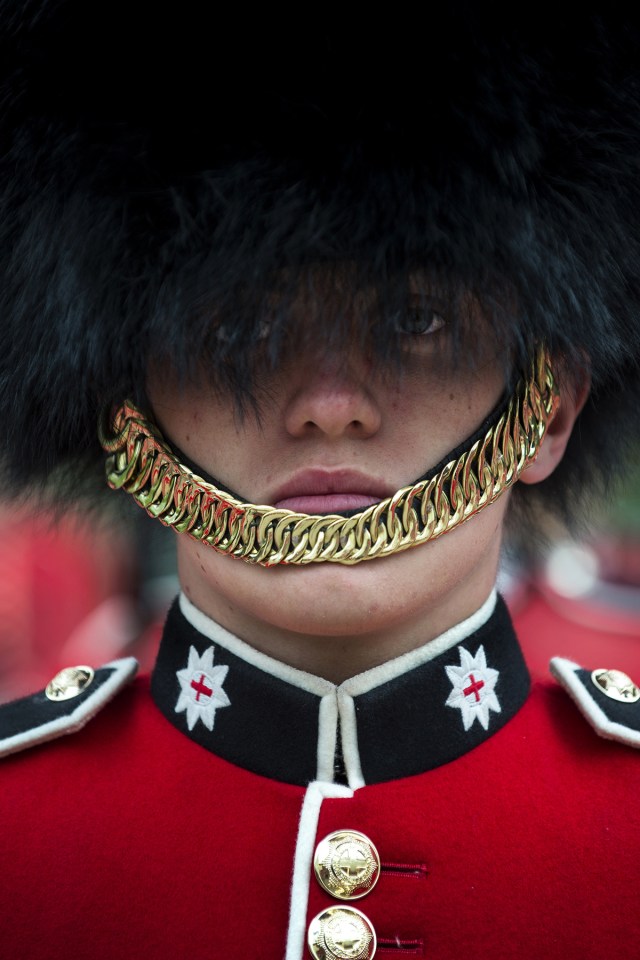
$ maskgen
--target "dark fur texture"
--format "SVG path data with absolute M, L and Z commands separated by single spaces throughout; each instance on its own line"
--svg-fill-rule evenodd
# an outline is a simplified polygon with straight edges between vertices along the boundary
M 418 38 L 412 23 L 353 31 L 272 23 L 219 23 L 211 33 L 188 3 L 169 16 L 143 4 L 29 3 L 2 3 L 2 162 L 0 439 L 12 476 L 36 481 L 68 458 L 97 459 L 96 423 L 101 408 L 128 395 L 143 401 L 148 362 L 169 360 L 188 377 L 197 357 L 219 385 L 241 399 L 250 396 L 255 362 L 273 364 L 292 338 L 291 299 L 302 284 L 322 304 L 307 332 L 328 342 L 359 336 L 386 362 L 395 362 L 408 273 L 422 269 L 446 305 L 460 366 L 473 361 L 473 326 L 464 308 L 469 290 L 480 300 L 504 349 L 505 368 L 516 371 L 540 339 L 564 359 L 569 377 L 589 362 L 594 387 L 562 467 L 539 489 L 549 503 L 569 510 L 581 490 L 610 478 L 637 436 L 640 282 L 640 45 L 635 21 L 583 9 L 579 21 L 540 22 L 539 15 L 490 4 L 450 4 Z M 363 287 L 373 308 L 354 325 L 352 299 Z

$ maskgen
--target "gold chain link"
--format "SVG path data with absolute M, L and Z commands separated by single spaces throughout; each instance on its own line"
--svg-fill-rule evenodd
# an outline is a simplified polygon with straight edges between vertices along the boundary
M 519 382 L 505 412 L 485 434 L 457 459 L 449 462 L 435 477 L 398 490 L 394 495 L 347 519 L 338 515 L 314 516 L 243 502 L 197 476 L 177 459 L 155 425 L 127 400 L 99 430 L 100 442 L 108 455 L 106 465 L 107 482 L 113 489 L 125 489 L 148 514 L 222 553 L 265 566 L 319 562 L 351 564 L 393 554 L 434 539 L 460 525 L 495 500 L 516 481 L 525 467 L 535 460 L 547 428 L 557 409 L 558 394 L 547 353 L 541 349 L 532 365 L 530 377 Z

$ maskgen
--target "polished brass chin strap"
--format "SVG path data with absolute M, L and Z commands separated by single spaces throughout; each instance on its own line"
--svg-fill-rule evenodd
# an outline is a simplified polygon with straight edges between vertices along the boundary
M 348 518 L 337 515 L 315 516 L 243 502 L 197 476 L 178 460 L 155 425 L 126 400 L 100 429 L 100 442 L 108 455 L 106 465 L 107 482 L 113 488 L 126 490 L 150 515 L 225 554 L 265 566 L 329 561 L 346 564 L 385 557 L 434 539 L 458 526 L 495 500 L 516 481 L 525 467 L 534 461 L 559 400 L 547 354 L 540 349 L 528 379 L 521 379 L 504 413 L 485 435 L 459 457 L 451 461 L 434 477 L 400 489 L 394 495 Z

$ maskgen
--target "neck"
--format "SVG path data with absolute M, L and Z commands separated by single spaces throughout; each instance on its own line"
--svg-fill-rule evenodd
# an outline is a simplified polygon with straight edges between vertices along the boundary
M 434 582 L 434 577 L 413 576 L 410 582 L 403 576 L 403 556 L 347 568 L 325 565 L 311 569 L 262 569 L 243 566 L 241 579 L 237 577 L 239 562 L 207 551 L 193 564 L 191 552 L 179 557 L 180 580 L 185 595 L 197 609 L 260 652 L 297 669 L 337 684 L 424 645 L 476 613 L 484 604 L 494 588 L 498 555 L 473 565 L 462 578 L 448 566 L 450 582 Z M 228 589 L 225 577 L 228 572 L 236 589 Z
M 323 685 L 326 681 L 339 687 L 350 687 L 378 675 L 377 666 L 387 670 L 392 660 L 399 673 L 414 666 L 416 654 L 420 663 L 426 663 L 464 641 L 483 627 L 494 614 L 498 597 L 495 587 L 484 602 L 474 613 L 417 647 L 413 647 L 405 651 L 394 650 L 391 657 L 386 659 L 380 664 L 375 664 L 364 671 L 353 673 L 340 680 L 333 680 L 313 674 L 308 670 L 301 670 L 311 680 Z M 182 593 L 179 597 L 179 606 L 183 616 L 199 633 L 223 645 L 240 644 L 246 652 L 251 645 L 255 651 L 255 645 L 246 644 L 200 610 Z M 293 665 L 267 654 L 270 660 L 278 662 L 284 671 Z M 265 651 L 260 650 L 256 656 L 260 657 Z

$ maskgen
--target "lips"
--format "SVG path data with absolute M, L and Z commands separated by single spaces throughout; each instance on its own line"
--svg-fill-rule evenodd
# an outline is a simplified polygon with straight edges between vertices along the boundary
M 394 493 L 386 483 L 356 471 L 347 470 L 329 471 L 312 469 L 303 471 L 295 475 L 285 484 L 276 490 L 270 500 L 277 509 L 286 509 L 297 513 L 318 514 L 337 513 L 357 509 L 363 509 L 384 499 Z

